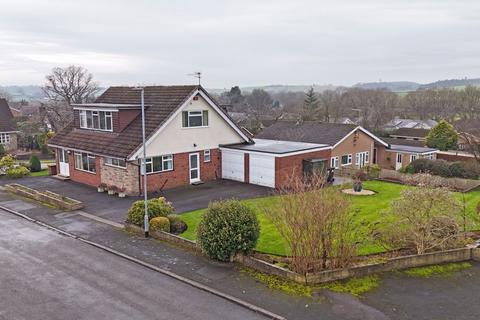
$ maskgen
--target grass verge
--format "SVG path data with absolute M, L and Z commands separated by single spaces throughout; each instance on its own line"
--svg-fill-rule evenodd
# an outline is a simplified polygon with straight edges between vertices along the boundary
M 367 292 L 376 288 L 380 285 L 381 281 L 380 277 L 377 275 L 368 275 L 370 276 L 351 278 L 343 281 L 336 281 L 319 285 L 307 285 L 286 280 L 276 276 L 266 274 L 247 268 L 242 268 L 242 272 L 246 273 L 263 284 L 272 289 L 282 291 L 288 294 L 308 297 L 312 297 L 312 293 L 321 289 L 327 289 L 335 292 L 348 293 L 358 297 Z
M 48 176 L 48 171 L 49 170 L 46 169 L 42 170 L 38 172 L 30 172 L 30 174 L 28 175 L 35 177 Z
M 463 262 L 461 263 L 450 263 L 438 265 L 429 266 L 425 267 L 420 267 L 408 269 L 402 272 L 405 274 L 412 277 L 422 277 L 426 278 L 434 276 L 448 276 L 455 272 L 463 270 L 472 267 L 472 264 L 468 262 Z

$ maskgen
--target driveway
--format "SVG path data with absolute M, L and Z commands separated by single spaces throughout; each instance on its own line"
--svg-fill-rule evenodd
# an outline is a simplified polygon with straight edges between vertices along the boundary
M 219 319 L 266 319 L 258 314 L 211 294 L 108 253 L 29 222 L 0 210 L 0 258 L 2 269 L 0 280 L 2 287 L 0 291 L 0 319 L 146 319 Z
M 50 177 L 25 177 L 25 178 L 14 180 L 0 179 L 0 185 L 11 183 L 18 183 L 39 190 L 47 190 L 55 192 L 65 196 L 73 198 L 83 202 L 85 206 L 82 210 L 90 214 L 119 223 L 123 223 L 126 217 L 126 213 L 134 201 L 142 199 L 141 197 L 132 197 L 120 198 L 103 193 L 98 193 L 96 188 L 88 186 L 71 181 L 63 181 Z M 181 213 L 199 209 L 206 208 L 211 201 L 233 198 L 240 199 L 245 199 L 266 196 L 272 194 L 272 189 L 233 181 L 223 180 L 218 180 L 195 186 L 191 185 L 168 190 L 161 193 L 150 194 L 149 197 L 155 197 L 164 196 L 167 200 L 172 202 L 175 208 L 177 213 Z

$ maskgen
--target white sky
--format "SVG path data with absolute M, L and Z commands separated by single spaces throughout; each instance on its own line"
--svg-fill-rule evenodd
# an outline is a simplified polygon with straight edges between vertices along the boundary
M 336 1 L 282 0 L 193 1 L 127 0 L 0 0 L 0 85 L 23 84 L 43 84 L 45 75 L 54 67 L 75 64 L 88 68 L 102 86 L 125 84 L 186 84 L 196 82 L 188 74 L 198 70 L 202 72 L 204 86 L 212 88 L 228 88 L 233 85 L 298 84 L 337 84 L 350 85 L 357 82 L 405 80 L 428 82 L 446 78 L 480 77 L 480 1 L 442 0 L 340 0 Z

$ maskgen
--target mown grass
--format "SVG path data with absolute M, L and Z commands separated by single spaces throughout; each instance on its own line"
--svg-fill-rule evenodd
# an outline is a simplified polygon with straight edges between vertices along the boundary
M 279 290 L 288 294 L 309 297 L 311 297 L 314 292 L 324 288 L 335 292 L 348 293 L 355 296 L 359 296 L 378 287 L 380 285 L 381 281 L 380 277 L 376 275 L 372 275 L 363 277 L 355 277 L 347 280 L 337 281 L 319 285 L 307 285 L 286 280 L 277 276 L 265 274 L 245 267 L 241 270 L 268 287 L 275 290 Z
M 45 169 L 37 172 L 30 172 L 30 174 L 28 175 L 35 177 L 48 176 L 48 171 L 49 170 Z
M 407 275 L 413 277 L 421 277 L 428 278 L 434 276 L 449 276 L 455 272 L 470 268 L 472 264 L 468 262 L 463 262 L 461 263 L 451 263 L 422 267 L 413 268 L 402 271 Z
M 368 236 L 389 222 L 386 218 L 385 212 L 389 210 L 392 201 L 399 198 L 402 190 L 407 187 L 399 184 L 377 181 L 368 181 L 363 184 L 365 188 L 376 192 L 376 194 L 371 196 L 349 196 L 352 203 L 352 210 L 357 211 L 354 222 L 361 235 L 359 239 L 359 254 L 364 255 L 384 252 L 385 248 Z M 288 249 L 282 238 L 274 226 L 265 214 L 265 209 L 274 205 L 279 201 L 278 195 L 268 197 L 245 200 L 241 201 L 254 210 L 259 220 L 261 229 L 259 239 L 255 250 L 265 253 L 279 255 L 288 255 Z M 182 214 L 182 219 L 188 224 L 188 230 L 180 236 L 192 240 L 196 240 L 196 229 L 205 210 L 204 209 L 194 211 Z M 466 208 L 469 213 L 475 212 L 475 206 L 480 200 L 480 190 L 475 190 L 465 194 Z M 458 193 L 456 195 L 459 200 L 462 200 L 462 195 Z

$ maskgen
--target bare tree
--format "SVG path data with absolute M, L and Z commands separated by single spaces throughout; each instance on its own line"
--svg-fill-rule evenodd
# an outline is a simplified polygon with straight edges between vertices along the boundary
M 47 81 L 43 89 L 48 98 L 55 101 L 63 100 L 69 105 L 73 103 L 83 103 L 92 99 L 99 89 L 97 83 L 93 81 L 93 75 L 86 69 L 80 66 L 71 65 L 65 68 L 56 67 L 51 71 L 53 72 L 45 77 Z
M 86 69 L 80 66 L 71 65 L 65 68 L 58 67 L 53 69 L 51 74 L 46 76 L 46 83 L 43 90 L 50 101 L 43 105 L 43 110 L 42 114 L 45 122 L 46 120 L 52 125 L 53 129 L 57 131 L 65 127 L 73 118 L 73 111 L 71 105 L 73 103 L 83 103 L 92 100 L 99 89 L 97 83 L 93 81 L 93 75 Z

